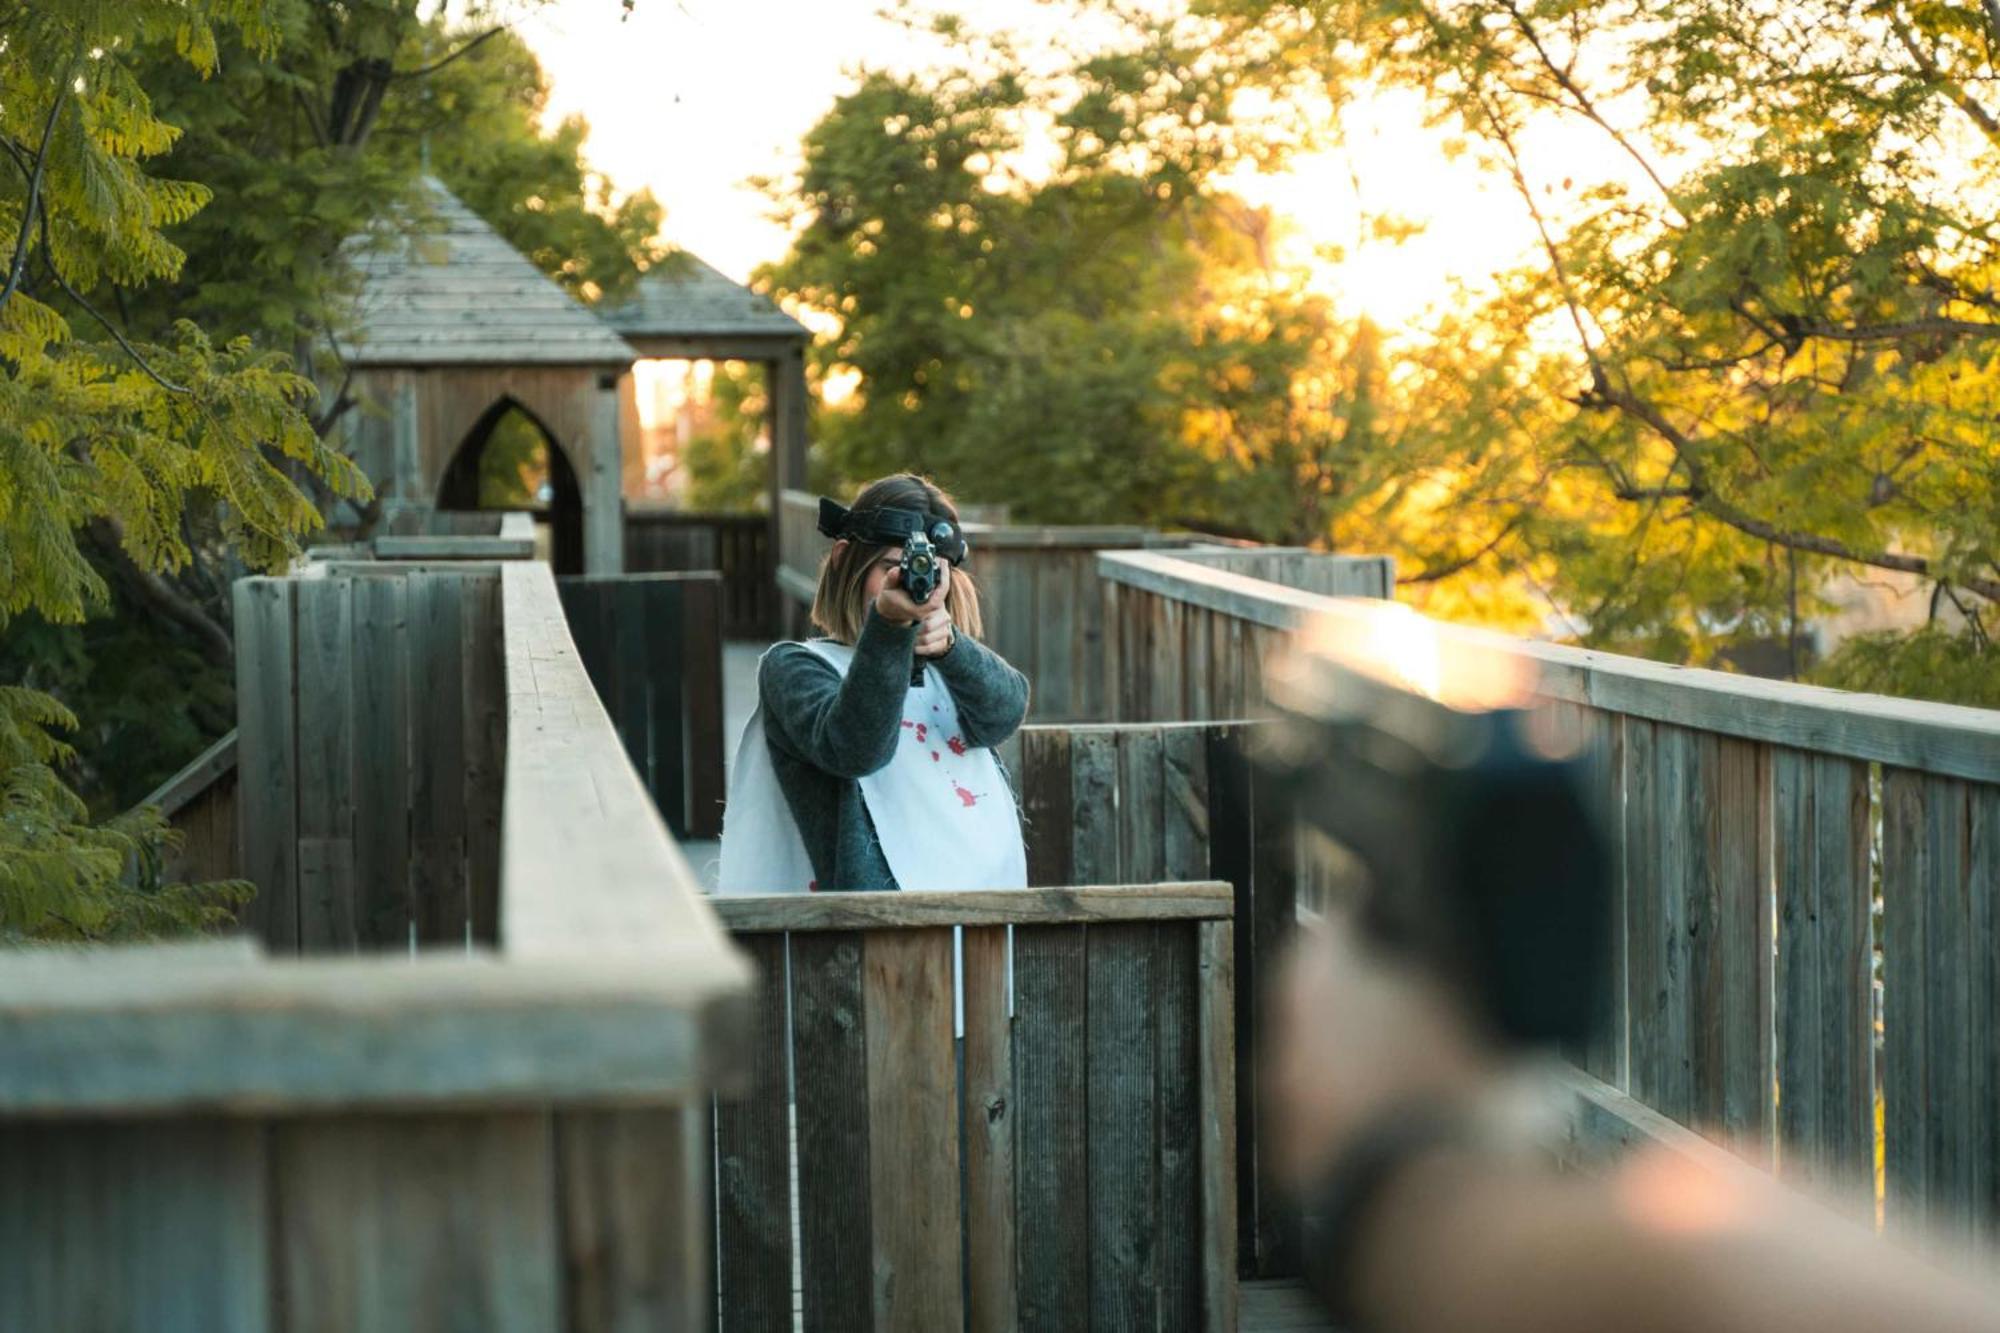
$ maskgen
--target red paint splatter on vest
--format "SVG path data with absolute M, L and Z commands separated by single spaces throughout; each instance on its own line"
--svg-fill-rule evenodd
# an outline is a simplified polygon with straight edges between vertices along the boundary
M 964 756 L 969 749 L 961 736 L 952 736 L 947 741 L 948 748 L 957 756 Z
M 920 722 L 915 725 L 915 731 L 916 739 L 920 742 L 924 742 L 927 738 L 927 724 Z
M 808 888 L 808 892 L 816 892 L 818 887 L 816 878 L 809 881 Z
M 973 807 L 979 798 L 976 794 L 962 786 L 954 783 L 954 791 L 965 807 Z
M 899 724 L 904 728 L 915 728 L 918 724 L 911 720 L 906 719 Z
M 938 751 L 933 750 L 930 753 L 934 762 L 940 761 L 941 757 Z

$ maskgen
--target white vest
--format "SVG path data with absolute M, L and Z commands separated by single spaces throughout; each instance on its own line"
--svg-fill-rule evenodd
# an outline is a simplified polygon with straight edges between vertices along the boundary
M 938 670 L 926 668 L 922 685 L 905 692 L 898 748 L 888 765 L 857 780 L 884 858 L 899 887 L 921 890 L 1005 889 L 1026 886 L 1025 854 L 1018 812 L 1005 775 L 990 749 L 970 745 L 962 736 L 957 707 Z M 761 702 L 742 733 L 729 783 L 718 885 L 719 894 L 803 893 L 819 888 L 806 850 L 779 783 L 769 752 Z M 827 639 L 803 644 L 845 677 L 854 649 Z

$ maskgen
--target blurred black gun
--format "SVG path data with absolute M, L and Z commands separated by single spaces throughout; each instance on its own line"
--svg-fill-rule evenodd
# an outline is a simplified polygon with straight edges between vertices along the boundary
M 1458 634 L 1446 643 L 1433 623 L 1391 604 L 1358 605 L 1307 627 L 1268 675 L 1268 693 L 1281 714 L 1257 760 L 1281 774 L 1300 820 L 1349 852 L 1363 872 L 1354 909 L 1362 934 L 1375 945 L 1409 959 L 1448 984 L 1496 1037 L 1511 1045 L 1582 1042 L 1596 1029 L 1609 934 L 1610 838 L 1589 781 L 1591 757 L 1547 706 L 1535 703 L 1531 670 L 1520 656 L 1485 650 Z
M 902 573 L 901 586 L 914 602 L 920 605 L 927 604 L 941 580 L 936 549 L 923 531 L 910 531 L 904 539 L 902 560 L 899 567 Z M 913 662 L 911 681 L 913 688 L 922 684 L 923 664 L 920 659 Z

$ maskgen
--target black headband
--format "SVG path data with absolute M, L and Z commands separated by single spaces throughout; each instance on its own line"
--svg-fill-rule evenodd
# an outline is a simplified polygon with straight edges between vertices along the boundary
M 849 509 L 823 496 L 819 501 L 818 531 L 829 538 L 855 540 L 871 546 L 898 546 L 912 533 L 924 533 L 942 557 L 957 565 L 962 565 L 969 554 L 969 544 L 955 522 L 947 516 L 898 507 L 876 507 Z

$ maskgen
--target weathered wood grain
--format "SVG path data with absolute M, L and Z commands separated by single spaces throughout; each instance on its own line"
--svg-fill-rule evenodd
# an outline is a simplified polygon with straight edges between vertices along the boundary
M 1162 821 L 1160 878 L 1181 881 L 1207 878 L 1209 874 L 1209 788 L 1208 755 L 1204 729 L 1196 726 L 1170 726 L 1162 728 Z
M 1116 734 L 1118 878 L 1129 883 L 1152 883 L 1164 878 L 1165 831 L 1163 741 L 1159 728 L 1122 729 Z
M 1769 747 L 1716 736 L 1709 782 L 1706 860 L 1714 875 L 1713 910 L 1700 974 L 1711 998 L 1702 1020 L 1700 1080 L 1702 1117 L 1759 1164 L 1770 1165 L 1773 1152 L 1773 903 L 1771 899 L 1771 776 Z
M 466 840 L 463 634 L 461 610 L 464 576 L 454 573 L 416 573 L 408 579 L 411 705 L 410 884 L 419 948 L 465 948 L 470 904 Z
M 563 1267 L 563 1327 L 578 1333 L 640 1333 L 655 1329 L 693 1329 L 713 1324 L 712 1220 L 704 1209 L 713 1143 L 707 1108 L 565 1111 L 554 1120 Z
M 1875 1137 L 1869 840 L 1869 777 L 1865 763 L 1780 748 L 1771 753 L 1774 864 L 1778 919 L 1774 1014 L 1780 1165 L 1786 1179 L 1837 1186 L 1872 1185 Z M 1885 922 L 1892 949 L 1905 920 L 1899 899 Z
M 278 1326 L 290 1333 L 377 1328 L 472 1328 L 527 1331 L 553 1328 L 559 1319 L 559 1264 L 555 1222 L 552 1138 L 547 1116 L 529 1111 L 455 1115 L 309 1118 L 282 1122 L 273 1128 L 272 1169 L 277 1201 L 273 1220 L 282 1287 Z
M 1072 817 L 1071 874 L 1075 881 L 1094 884 L 1121 882 L 1117 798 L 1117 734 L 1093 730 L 1073 731 L 1070 742 Z
M 500 584 L 497 576 L 467 580 L 463 586 L 461 657 L 464 683 L 462 731 L 465 751 L 464 797 L 471 938 L 488 946 L 498 943 L 500 825 L 505 774 L 506 702 Z
M 1193 882 L 1049 889 L 790 894 L 717 898 L 713 905 L 723 923 L 737 931 L 766 930 L 808 931 L 936 927 L 943 925 L 1023 925 L 1170 919 L 1206 919 L 1230 914 L 1230 887 L 1220 882 Z
M 949 929 L 872 934 L 863 951 L 862 993 L 867 1042 L 867 1086 L 875 1329 L 910 1332 L 963 1326 L 960 1213 L 960 1135 L 953 1030 L 953 946 Z
M 1154 964 L 1155 926 L 1146 922 L 1088 927 L 1086 976 L 1088 1093 L 1086 1153 L 1089 1207 L 1089 1313 L 1092 1328 L 1153 1327 L 1158 1318 L 1160 1228 L 1162 1223 L 1159 1189 L 1155 1084 L 1159 1076 L 1154 1013 L 1160 984 Z
M 1237 1052 L 1234 1011 L 1236 1002 L 1234 925 L 1227 920 L 1198 926 L 1198 1012 L 1197 1017 L 1202 1258 L 1203 1329 L 1210 1333 L 1234 1333 L 1239 1260 L 1238 1190 L 1232 1185 L 1239 1173 L 1237 1118 Z
M 1008 961 L 1009 937 L 1005 928 L 966 929 L 963 939 L 965 1200 L 967 1319 L 972 1333 L 1011 1333 L 1018 1319 L 1015 1286 L 1017 1215 L 1015 1210 L 1016 1124 Z
M 402 577 L 356 578 L 353 595 L 353 660 L 367 665 L 354 681 L 356 727 L 355 770 L 358 787 L 355 808 L 356 877 L 358 886 L 357 933 L 363 948 L 408 950 L 414 914 L 409 877 L 410 735 L 411 682 L 407 584 Z
M 1161 923 L 1153 927 L 1152 960 L 1154 991 L 1151 1002 L 1155 1044 L 1155 1083 L 1150 1095 L 1158 1138 L 1154 1211 L 1158 1221 L 1154 1260 L 1157 1321 L 1161 1328 L 1198 1329 L 1203 1323 L 1204 1235 L 1199 990 L 1203 980 L 1198 954 L 1199 923 Z
M 796 1088 L 802 1306 L 805 1329 L 829 1333 L 870 1326 L 874 1319 L 873 1249 L 870 1135 L 868 1129 L 868 1053 L 862 978 L 864 938 L 859 932 L 792 936 L 792 1043 Z
M 733 954 L 687 862 L 672 842 L 577 657 L 547 565 L 511 564 L 502 568 L 508 682 L 507 779 L 502 822 L 502 936 L 508 956 L 615 957 L 685 948 L 726 960 Z
M 1236 973 L 1244 992 L 1238 1008 L 1252 1017 L 1245 1058 L 1255 1059 L 1265 1026 L 1261 1015 L 1271 977 L 1297 922 L 1299 853 L 1290 794 L 1274 771 L 1254 765 L 1249 770 L 1251 833 L 1251 909 L 1247 916 L 1239 909 L 1235 919 L 1239 935 L 1251 938 L 1251 966 Z M 1284 1190 L 1275 1188 L 1261 1147 L 1265 1123 L 1260 1107 L 1256 1115 L 1251 1151 L 1238 1158 L 1240 1168 L 1257 1176 L 1257 1201 L 1255 1213 L 1257 1272 L 1266 1277 L 1290 1276 L 1301 1271 L 1299 1253 L 1300 1214 Z M 1242 1091 L 1254 1094 L 1254 1081 L 1246 1080 Z
M 1244 749 L 1246 728 L 1226 725 L 1208 732 L 1210 863 L 1213 878 L 1233 885 L 1233 975 L 1240 989 L 1232 1011 L 1234 1048 L 1246 1062 L 1254 1057 L 1255 1009 L 1253 993 L 1255 982 L 1252 869 L 1254 850 L 1249 765 Z M 1236 1133 L 1238 1249 L 1247 1262 L 1254 1263 L 1258 1254 L 1256 1232 L 1258 1184 L 1255 1170 L 1257 1128 L 1254 1080 L 1244 1079 L 1237 1086 L 1233 1125 Z
M 244 875 L 257 886 L 257 894 L 242 910 L 243 923 L 275 952 L 290 953 L 299 949 L 296 781 L 298 764 L 295 692 L 296 678 L 292 583 L 284 579 L 252 578 L 237 581 L 233 596 L 238 691 L 241 863 Z
M 1079 608 L 1072 602 L 1073 583 L 1064 553 L 1045 556 L 1039 552 L 1023 572 L 1033 579 L 1032 605 L 1037 629 L 1032 685 L 1040 700 L 1039 716 L 1048 721 L 1082 721 L 1074 692 L 1079 675 L 1076 655 Z
M 1074 882 L 1072 847 L 1074 815 L 1070 737 L 1067 730 L 1035 728 L 1022 732 L 1022 775 L 1024 835 L 1027 847 L 1029 884 L 1039 886 L 1058 886 Z
M 354 766 L 356 721 L 353 705 L 353 680 L 366 665 L 352 659 L 353 580 L 331 579 L 296 583 L 298 770 L 297 795 L 300 950 L 307 953 L 353 951 L 358 945 L 353 806 L 356 785 Z
M 265 1127 L 254 1119 L 59 1123 L 8 1121 L 0 1127 L 0 1326 L 12 1330 L 173 1330 L 188 1333 L 262 1333 L 271 1327 L 270 1219 Z
M 792 1250 L 790 1144 L 786 1047 L 786 961 L 783 935 L 739 936 L 738 943 L 759 969 L 754 1028 L 747 1044 L 748 1090 L 741 1100 L 722 1099 L 716 1107 L 716 1188 L 719 1302 L 728 1328 L 747 1330 L 791 1329 Z
M 1084 927 L 1019 927 L 1014 931 L 1016 996 L 1015 1063 L 1017 1127 L 1017 1211 L 1027 1223 L 1017 1235 L 1019 1326 L 1025 1330 L 1067 1330 L 1087 1328 L 1090 1294 L 1087 1160 L 1086 969 Z
M 1884 1042 L 1888 1222 L 1899 1229 L 1943 1229 L 1961 1235 L 1990 1236 L 2000 1229 L 2000 1152 L 1993 1141 L 1996 1107 L 1993 1056 L 2000 1043 L 2000 1003 L 1996 1003 L 1995 896 L 2000 891 L 1994 822 L 2000 811 L 1995 788 L 1887 767 L 1883 772 Z

